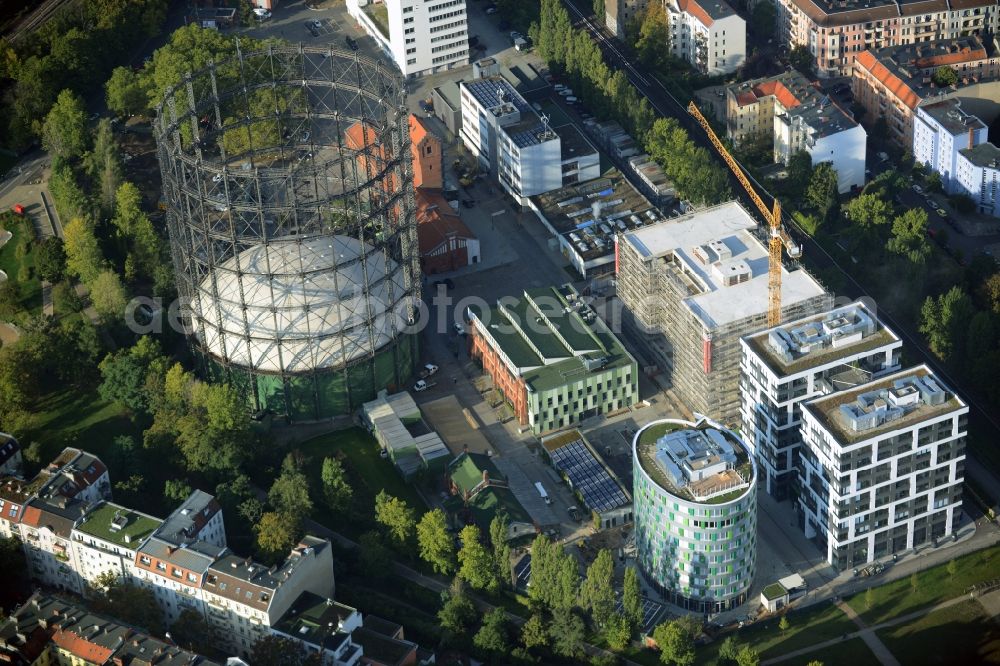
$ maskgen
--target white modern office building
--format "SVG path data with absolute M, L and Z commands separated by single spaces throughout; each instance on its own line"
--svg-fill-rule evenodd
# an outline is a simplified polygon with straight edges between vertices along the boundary
M 913 133 L 913 152 L 915 161 L 940 175 L 943 187 L 948 194 L 961 194 L 969 197 L 974 201 L 979 212 L 1000 217 L 1000 149 L 988 141 L 989 127 L 980 119 L 964 110 L 960 99 L 952 98 L 917 107 Z
M 797 461 L 801 439 L 801 405 L 811 399 L 856 386 L 898 369 L 902 342 L 895 333 L 880 323 L 873 312 L 864 303 L 856 302 L 821 314 L 784 324 L 743 338 L 740 383 L 743 434 L 753 453 L 762 477 L 762 487 L 776 499 L 783 500 L 794 494 L 797 487 Z
M 349 13 L 374 40 L 405 76 L 415 76 L 440 72 L 468 64 L 469 58 L 466 0 L 347 0 L 346 4 Z
M 571 124 L 553 128 L 545 117 L 538 114 L 506 79 L 496 75 L 459 82 L 462 113 L 461 136 L 464 145 L 478 160 L 481 170 L 496 176 L 502 188 L 525 207 L 530 197 L 600 176 L 600 159 L 597 149 Z
M 707 419 L 695 422 L 667 419 L 649 423 L 636 433 L 633 440 L 633 497 L 636 545 L 639 565 L 648 582 L 672 603 L 699 613 L 715 613 L 737 607 L 745 601 L 756 571 L 757 503 L 757 479 L 754 462 L 749 450 L 737 433 Z
M 800 499 L 806 537 L 814 538 L 826 552 L 828 562 L 839 569 L 849 569 L 929 543 L 955 533 L 961 516 L 968 406 L 924 365 L 903 370 L 851 389 L 806 402 L 802 406 L 802 485 Z
M 689 62 L 702 73 L 710 75 L 727 74 L 733 72 L 741 66 L 746 58 L 746 23 L 725 0 L 666 0 L 665 4 L 670 25 L 670 46 L 674 56 Z

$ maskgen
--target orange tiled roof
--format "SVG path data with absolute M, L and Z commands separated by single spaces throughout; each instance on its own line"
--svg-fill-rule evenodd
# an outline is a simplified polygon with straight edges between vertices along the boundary
M 97 645 L 72 632 L 59 628 L 52 634 L 52 640 L 57 646 L 89 663 L 104 664 L 110 659 L 114 651 L 110 649 Z
M 914 110 L 920 101 L 919 97 L 911 88 L 879 61 L 870 51 L 866 50 L 856 56 L 855 63 L 869 71 L 882 85 L 908 107 Z
M 28 506 L 24 511 L 22 519 L 22 522 L 28 525 L 36 528 L 40 526 L 42 513 L 39 508 L 32 506 Z
M 420 188 L 415 192 L 415 200 L 417 207 L 417 225 L 418 242 L 421 254 L 426 254 L 434 250 L 447 241 L 448 237 L 467 238 L 475 238 L 475 236 L 453 210 L 439 190 Z
M 754 87 L 754 93 L 759 97 L 773 95 L 787 109 L 793 108 L 799 106 L 800 102 L 790 90 L 781 81 L 766 81 Z
M 988 57 L 985 48 L 973 50 L 966 47 L 956 53 L 943 54 L 917 59 L 914 64 L 920 68 L 924 68 L 955 65 L 976 60 L 983 60 Z
M 421 118 L 414 114 L 410 114 L 409 119 L 409 131 L 411 143 L 415 145 L 420 143 L 427 135 L 431 133 Z
M 744 91 L 736 94 L 736 102 L 739 107 L 743 107 L 758 102 L 758 97 L 751 91 Z
M 691 15 L 698 19 L 701 23 L 707 27 L 713 25 L 714 21 L 708 13 L 694 0 L 678 0 L 678 5 L 681 10 L 682 11 Z

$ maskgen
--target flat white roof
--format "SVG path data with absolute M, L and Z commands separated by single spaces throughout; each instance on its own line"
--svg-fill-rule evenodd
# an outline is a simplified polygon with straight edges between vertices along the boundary
M 701 292 L 685 299 L 685 303 L 710 329 L 765 312 L 768 306 L 768 250 L 751 232 L 757 228 L 757 223 L 737 201 L 725 203 L 633 231 L 623 236 L 644 258 L 651 259 L 672 255 L 684 266 L 685 273 L 699 284 Z M 710 267 L 694 256 L 694 249 L 716 240 L 724 244 L 731 254 L 721 263 L 743 262 L 750 270 L 749 280 L 727 286 Z M 782 306 L 786 307 L 825 294 L 824 289 L 804 269 L 791 272 L 782 267 Z

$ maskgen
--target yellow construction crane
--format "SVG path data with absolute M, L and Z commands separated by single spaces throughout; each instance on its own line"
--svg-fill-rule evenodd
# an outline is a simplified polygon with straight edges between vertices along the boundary
M 722 143 L 694 102 L 690 102 L 687 109 L 705 131 L 713 145 L 744 188 L 768 223 L 770 228 L 769 246 L 768 327 L 780 325 L 781 315 L 781 262 L 783 246 L 791 258 L 800 258 L 801 248 L 782 227 L 780 202 L 775 197 L 773 209 L 769 209 L 754 188 L 741 167 Z

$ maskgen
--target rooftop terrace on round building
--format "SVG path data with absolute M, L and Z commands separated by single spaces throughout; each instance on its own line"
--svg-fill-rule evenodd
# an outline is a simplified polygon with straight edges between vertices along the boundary
M 696 424 L 672 422 L 652 423 L 639 432 L 636 446 L 639 463 L 652 480 L 669 493 L 685 501 L 706 504 L 722 504 L 735 500 L 747 492 L 753 482 L 754 468 L 745 445 L 731 432 L 703 421 Z M 723 462 L 722 449 L 716 442 L 726 442 L 732 447 L 732 460 L 726 463 L 723 469 L 696 480 L 679 479 L 676 473 L 680 471 L 674 460 L 659 443 L 662 437 L 683 431 L 691 431 L 691 436 L 700 435 L 699 444 L 708 444 L 707 448 L 703 451 L 706 455 L 691 463 L 691 467 L 701 468 L 719 465 Z M 668 471 L 667 465 L 674 466 L 674 472 Z

